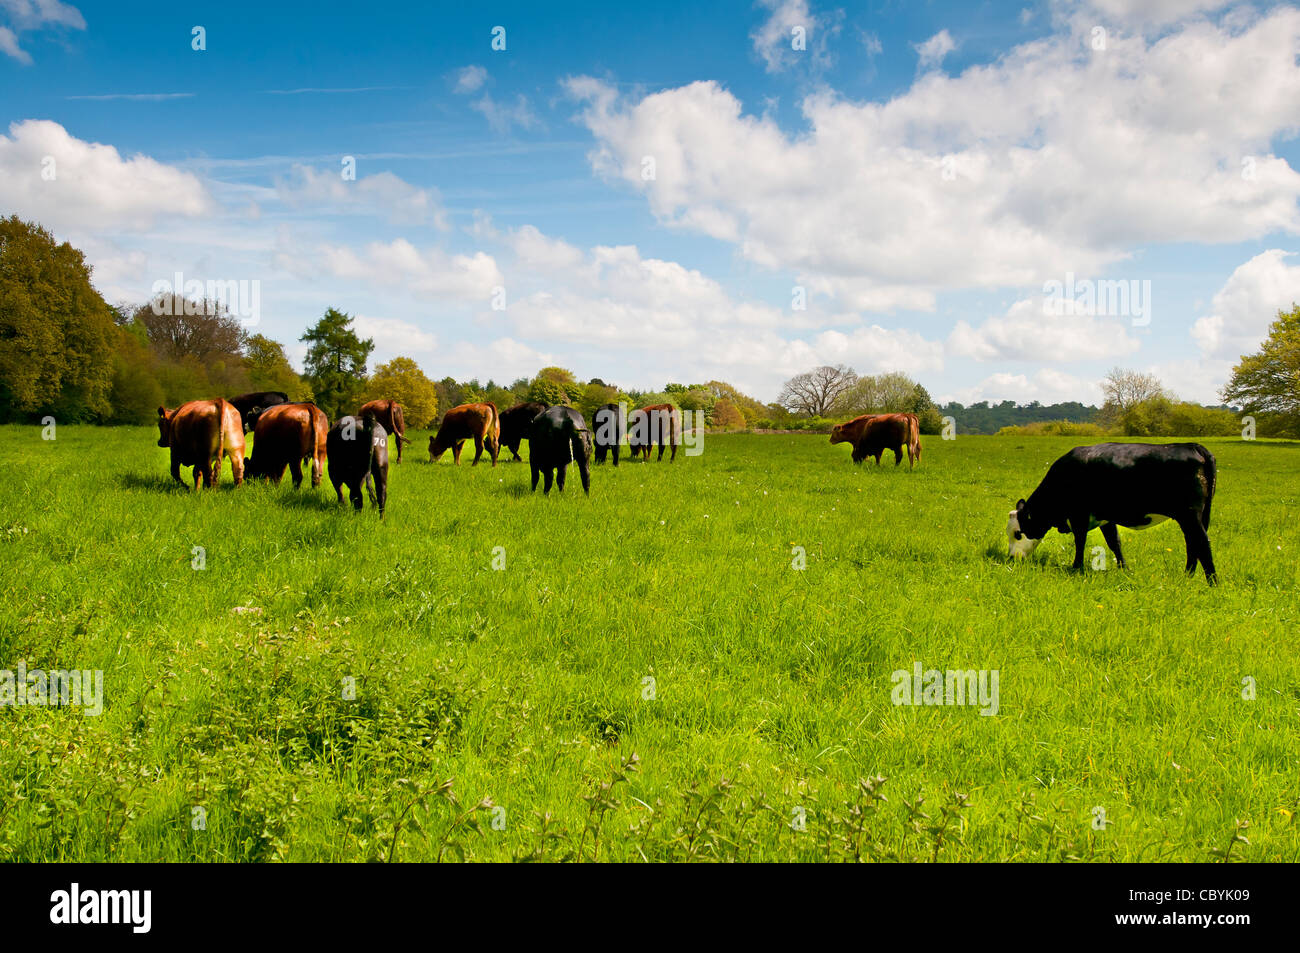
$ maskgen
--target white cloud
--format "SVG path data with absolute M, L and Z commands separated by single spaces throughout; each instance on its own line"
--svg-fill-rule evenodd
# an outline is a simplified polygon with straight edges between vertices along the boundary
M 46 120 L 29 120 L 10 124 L 8 137 L 0 134 L 0 205 L 55 231 L 81 236 L 100 230 L 136 231 L 150 227 L 157 219 L 178 218 L 191 219 L 211 212 L 215 205 L 207 189 L 197 177 L 142 155 L 124 159 L 113 146 L 83 141 L 72 136 L 60 124 Z M 53 179 L 47 178 L 46 169 L 53 169 Z
M 762 59 L 768 72 L 779 72 L 801 62 L 806 62 L 816 68 L 826 68 L 832 61 L 828 41 L 839 32 L 840 14 L 818 15 L 812 12 L 807 0 L 759 0 L 759 5 L 769 11 L 769 15 L 750 35 L 755 50 Z M 803 49 L 795 49 L 796 30 L 801 30 Z
M 397 319 L 357 314 L 353 320 L 354 329 L 360 339 L 371 338 L 375 341 L 377 350 L 383 353 L 401 354 L 406 356 L 435 354 L 437 347 L 437 336 L 411 323 Z
M 1237 267 L 1213 299 L 1210 314 L 1194 322 L 1191 333 L 1205 357 L 1236 360 L 1242 355 L 1256 351 L 1267 336 L 1269 327 L 1280 310 L 1290 310 L 1293 304 L 1300 303 L 1300 264 L 1288 265 L 1285 259 L 1297 257 L 1295 253 L 1271 248 Z
M 990 317 L 976 328 L 963 320 L 958 322 L 948 338 L 948 348 L 951 353 L 981 361 L 1021 361 L 1070 363 L 1079 361 L 1118 358 L 1134 353 L 1140 348 L 1140 341 L 1129 333 L 1122 319 L 1095 316 L 1076 311 L 1076 301 L 1068 298 L 1059 301 L 1063 314 L 1049 313 L 1043 297 L 1039 296 L 1015 302 L 1004 315 Z
M 431 224 L 441 229 L 448 228 L 437 190 L 415 187 L 387 171 L 349 181 L 344 180 L 339 173 L 295 164 L 288 178 L 276 182 L 277 197 L 292 207 L 317 206 L 335 212 L 380 213 L 396 224 Z
M 475 92 L 484 85 L 488 76 L 487 70 L 481 66 L 469 65 L 457 71 L 454 91 L 458 94 L 469 94 Z
M 1099 381 L 1079 377 L 1054 369 L 1042 369 L 1032 374 L 1000 372 L 992 375 L 974 386 L 936 396 L 936 401 L 941 404 L 953 401 L 966 405 L 985 400 L 994 403 L 1009 400 L 1024 404 L 1036 401 L 1045 404 L 1074 401 L 1097 406 L 1104 401 Z M 958 430 L 962 425 L 958 419 Z
M 81 30 L 86 28 L 85 20 L 76 8 L 59 0 L 0 0 L 0 9 L 7 17 L 10 26 L 0 25 L 0 51 L 26 65 L 32 63 L 32 57 L 18 46 L 18 34 L 42 30 L 52 26 L 60 26 Z
M 639 97 L 622 97 L 613 86 L 584 76 L 566 82 L 598 144 L 589 157 L 597 172 L 641 190 L 660 221 L 734 243 L 745 258 L 770 269 L 794 271 L 802 281 L 854 308 L 932 307 L 937 290 L 1032 286 L 1068 271 L 1097 274 L 1141 245 L 1156 242 L 1235 242 L 1282 231 L 1300 233 L 1300 174 L 1270 152 L 1272 141 L 1300 127 L 1300 10 L 1280 6 L 1265 15 L 1245 14 L 1222 27 L 1200 19 L 1150 41 L 1113 30 L 1104 53 L 1093 52 L 1082 27 L 1019 46 L 990 65 L 970 67 L 958 76 L 924 72 L 909 89 L 888 102 L 851 102 L 822 90 L 802 100 L 808 131 L 788 135 L 771 116 L 746 115 L 735 96 L 715 82 L 700 82 Z M 645 155 L 657 162 L 653 180 L 641 178 Z M 1254 157 L 1254 179 L 1242 176 L 1244 157 Z
M 946 56 L 955 49 L 956 45 L 947 29 L 943 29 L 921 44 L 916 44 L 914 48 L 918 54 L 918 68 L 922 70 L 938 67 Z
M 510 131 L 512 127 L 517 126 L 527 129 L 537 128 L 541 123 L 533 111 L 526 96 L 518 94 L 513 104 L 497 101 L 487 92 L 482 97 L 470 104 L 473 109 L 483 114 L 494 131 L 504 134 Z
M 403 238 L 388 243 L 371 242 L 359 252 L 345 246 L 328 244 L 298 251 L 282 250 L 276 257 L 276 265 L 301 278 L 313 279 L 323 275 L 364 282 L 388 292 L 424 299 L 431 296 L 443 301 L 488 305 L 493 288 L 505 284 L 501 272 L 492 256 L 480 251 L 473 254 L 452 254 L 437 248 L 419 249 Z

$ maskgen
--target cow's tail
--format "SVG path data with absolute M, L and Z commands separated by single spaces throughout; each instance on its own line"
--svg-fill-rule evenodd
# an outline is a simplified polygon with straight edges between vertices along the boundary
M 223 465 L 225 450 L 225 410 L 228 402 L 219 397 L 215 399 L 218 422 L 218 444 L 216 458 L 216 467 L 212 476 L 213 486 L 217 485 Z M 234 472 L 234 463 L 232 459 L 232 475 Z M 241 416 L 241 433 L 242 431 L 242 414 Z
M 917 415 L 913 413 L 908 413 L 909 439 L 909 449 L 915 461 L 919 463 L 921 459 L 921 446 L 919 428 L 919 419 Z
M 1201 522 L 1204 529 L 1209 530 L 1212 503 L 1217 481 L 1217 464 L 1213 453 L 1203 446 L 1196 443 L 1196 448 L 1202 458 L 1205 469 L 1207 488 L 1206 496 L 1201 515 Z
M 405 435 L 405 428 L 404 417 L 401 405 L 395 402 L 392 405 L 392 420 L 397 438 L 402 443 L 410 444 L 412 442 Z
M 490 411 L 488 426 L 488 432 L 485 436 L 491 439 L 492 443 L 499 449 L 500 425 L 500 419 L 498 410 L 495 404 L 489 401 L 486 404 Z

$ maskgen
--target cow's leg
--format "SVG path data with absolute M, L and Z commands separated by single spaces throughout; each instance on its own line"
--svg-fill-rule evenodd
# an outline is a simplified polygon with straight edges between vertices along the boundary
M 491 455 L 492 467 L 496 467 L 500 451 L 500 443 L 498 438 L 489 438 L 488 443 L 488 447 Z
M 483 453 L 484 447 L 484 441 L 482 436 L 476 434 L 474 437 L 475 450 L 475 454 L 472 466 L 476 466 Z
M 883 455 L 883 449 L 875 453 L 875 462 L 877 467 L 881 467 L 881 459 Z
M 324 462 L 319 456 L 312 457 L 311 465 L 312 487 L 315 488 L 321 485 Z
M 549 468 L 545 470 L 544 477 L 544 495 L 549 493 L 553 484 L 554 473 L 553 470 Z
M 893 450 L 895 457 L 895 465 L 896 467 L 900 465 L 902 457 L 902 447 L 895 447 Z
M 1122 569 L 1126 568 L 1126 564 L 1122 552 L 1117 526 L 1113 523 L 1106 523 L 1101 528 L 1102 534 L 1105 541 L 1112 552 L 1115 556 L 1118 567 Z
M 616 468 L 619 463 L 619 458 L 620 452 L 619 445 L 615 444 L 612 449 L 612 456 L 613 464 Z
M 334 481 L 332 478 L 332 483 L 337 495 L 338 504 L 342 505 L 344 503 L 343 484 L 341 481 Z
M 400 464 L 402 457 L 402 450 L 403 442 L 401 434 L 396 434 L 397 456 L 397 463 Z
M 299 489 L 301 485 L 303 474 L 301 460 L 294 458 L 289 463 L 289 467 L 292 476 L 294 489 Z M 277 483 L 280 481 L 277 477 Z
M 180 473 L 180 469 L 181 465 L 179 456 L 173 448 L 170 461 L 170 471 L 174 481 L 184 486 L 184 481 Z
M 1189 574 L 1194 573 L 1197 560 L 1199 561 L 1206 574 L 1207 582 L 1213 585 L 1217 582 L 1208 536 L 1197 514 L 1192 513 L 1178 519 L 1179 524 L 1184 534 L 1188 553 L 1188 562 L 1186 570 Z
M 561 463 L 558 467 L 556 473 L 556 484 L 560 492 L 564 491 L 568 463 Z
M 453 456 L 454 465 L 459 465 L 461 453 L 464 441 L 459 441 L 452 444 Z
M 1075 559 L 1071 568 L 1075 571 L 1082 571 L 1084 562 L 1084 555 L 1089 527 L 1089 521 L 1086 516 L 1081 519 L 1075 518 L 1070 520 L 1070 525 L 1075 539 Z
M 235 450 L 228 453 L 231 464 L 235 487 L 241 485 L 244 479 L 244 473 L 245 469 L 243 455 L 239 451 Z
M 355 511 L 361 511 L 363 508 L 364 499 L 362 491 L 362 480 L 358 478 L 354 484 L 349 485 L 349 497 Z M 367 474 L 365 480 L 368 489 L 369 474 Z
M 536 491 L 540 475 L 540 469 L 534 462 L 531 467 L 531 488 L 534 493 Z

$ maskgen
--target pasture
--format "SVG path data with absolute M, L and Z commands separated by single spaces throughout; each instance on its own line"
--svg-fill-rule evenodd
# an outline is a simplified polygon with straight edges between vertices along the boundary
M 702 457 L 597 467 L 586 499 L 572 470 L 566 493 L 529 493 L 527 464 L 427 465 L 427 432 L 416 432 L 403 465 L 391 464 L 387 518 L 336 505 L 331 487 L 249 484 L 196 494 L 171 482 L 155 428 L 61 427 L 51 442 L 36 427 L 0 427 L 1 668 L 104 670 L 104 713 L 34 706 L 0 709 L 0 857 L 11 860 L 853 860 L 1211 860 L 1300 861 L 1299 445 L 1202 439 L 1219 458 L 1211 537 L 1221 585 L 1183 576 L 1183 538 L 1174 524 L 1122 535 L 1131 569 L 1070 573 L 1071 539 L 1052 532 L 1027 563 L 1006 561 L 1005 516 L 1074 438 L 927 437 L 918 469 L 851 465 L 848 448 L 811 435 L 708 435 Z M 969 705 L 894 705 L 892 672 L 934 668 L 999 672 L 997 714 Z

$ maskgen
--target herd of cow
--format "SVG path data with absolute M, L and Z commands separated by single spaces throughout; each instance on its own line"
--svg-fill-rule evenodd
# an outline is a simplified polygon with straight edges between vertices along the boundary
M 310 463 L 312 486 L 319 486 L 326 467 L 341 504 L 345 485 L 354 508 L 363 507 L 362 486 L 382 517 L 387 500 L 388 434 L 394 435 L 399 464 L 406 439 L 402 407 L 394 400 L 374 400 L 332 424 L 313 403 L 291 403 L 283 392 L 259 392 L 226 399 L 191 401 L 171 411 L 158 407 L 159 447 L 170 448 L 171 475 L 181 483 L 180 466 L 192 466 L 195 486 L 217 484 L 224 457 L 229 457 L 237 486 L 247 476 L 280 481 L 287 466 L 297 488 L 302 482 L 304 461 Z M 1087 532 L 1098 527 L 1121 569 L 1125 564 L 1116 527 L 1143 529 L 1172 518 L 1184 534 L 1188 574 L 1201 565 L 1209 582 L 1216 580 L 1208 536 L 1211 506 L 1217 478 L 1215 456 L 1200 444 L 1139 444 L 1106 443 L 1074 448 L 1055 462 L 1034 492 L 1007 515 L 1008 557 L 1025 558 L 1051 528 L 1075 536 L 1074 570 L 1082 569 Z M 467 440 L 475 444 L 474 466 L 487 450 L 494 467 L 503 445 L 520 461 L 520 442 L 528 439 L 533 491 L 543 475 L 546 494 L 554 483 L 563 491 L 568 464 L 577 465 L 584 493 L 590 493 L 590 461 L 619 463 L 620 445 L 626 441 L 634 459 L 670 449 L 673 461 L 682 436 L 681 413 L 670 404 L 652 405 L 626 413 L 613 403 L 598 407 L 591 428 L 577 409 L 527 401 L 502 412 L 486 401 L 450 408 L 428 445 L 431 464 L 451 448 L 456 465 Z M 906 453 L 910 470 L 921 458 L 919 419 L 912 413 L 865 414 L 833 428 L 830 443 L 850 443 L 855 464 L 892 449 L 897 467 Z M 244 462 L 246 432 L 254 433 L 254 453 Z

